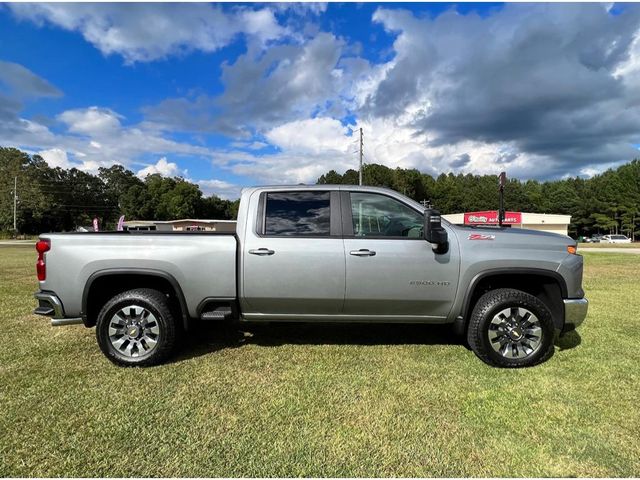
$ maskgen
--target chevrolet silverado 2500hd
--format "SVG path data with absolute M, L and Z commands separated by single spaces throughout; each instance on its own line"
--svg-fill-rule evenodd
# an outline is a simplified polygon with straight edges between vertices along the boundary
M 96 328 L 98 344 L 107 357 L 116 364 L 145 366 L 160 363 L 172 353 L 178 329 L 188 329 L 193 321 L 399 322 L 450 323 L 459 332 L 465 334 L 471 349 L 487 364 L 503 367 L 524 367 L 545 361 L 553 354 L 555 334 L 574 329 L 584 321 L 588 305 L 581 286 L 583 262 L 571 237 L 522 229 L 459 227 L 440 220 L 439 214 L 392 190 L 370 187 L 316 185 L 312 186 L 248 188 L 242 192 L 236 233 L 174 232 L 118 232 L 42 234 L 36 246 L 39 284 L 37 314 L 51 316 L 53 326 L 79 323 Z

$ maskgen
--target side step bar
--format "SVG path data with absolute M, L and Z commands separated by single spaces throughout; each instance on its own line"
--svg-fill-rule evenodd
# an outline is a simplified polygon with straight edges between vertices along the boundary
M 79 324 L 83 324 L 83 322 L 82 318 L 78 317 L 79 318 L 64 318 L 60 319 L 52 318 L 51 321 L 51 325 L 54 326 L 63 326 Z
M 200 319 L 204 321 L 214 321 L 227 320 L 233 317 L 231 306 L 219 306 L 212 310 L 201 312 Z

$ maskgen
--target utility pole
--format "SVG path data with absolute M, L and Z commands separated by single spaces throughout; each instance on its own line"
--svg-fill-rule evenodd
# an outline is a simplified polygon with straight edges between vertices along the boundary
M 360 139 L 359 160 L 359 185 L 362 186 L 363 184 L 363 170 L 362 172 L 363 166 L 363 128 L 359 128 L 360 135 Z
M 501 172 L 499 176 L 499 200 L 498 223 L 501 228 L 505 217 L 504 202 L 504 189 L 506 182 L 506 172 Z
M 16 214 L 17 212 L 17 176 L 15 176 L 14 179 L 14 206 L 13 210 L 14 218 L 13 226 L 14 232 L 17 232 Z

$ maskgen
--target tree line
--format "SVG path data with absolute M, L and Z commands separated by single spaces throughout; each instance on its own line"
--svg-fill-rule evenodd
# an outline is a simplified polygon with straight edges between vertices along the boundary
M 114 229 L 120 214 L 131 220 L 171 220 L 182 218 L 232 219 L 237 217 L 238 200 L 231 201 L 212 196 L 205 196 L 197 185 L 179 177 L 169 178 L 154 173 L 141 180 L 131 171 L 120 165 L 101 167 L 96 175 L 76 169 L 50 168 L 40 155 L 30 155 L 17 149 L 0 147 L 0 232 L 13 233 L 13 189 L 16 176 L 18 197 L 16 225 L 19 233 L 34 234 L 51 231 L 74 231 L 78 226 L 90 226 L 94 217 L 98 218 L 102 229 Z M 623 233 L 633 238 L 640 230 L 640 160 L 636 160 L 587 179 L 577 177 L 551 181 L 509 179 L 505 188 L 505 206 L 508 210 L 542 213 L 568 214 L 572 217 L 569 232 L 574 236 L 602 233 Z M 413 169 L 391 168 L 376 164 L 366 164 L 363 170 L 363 180 L 366 185 L 389 187 L 418 201 L 425 200 L 444 213 L 498 209 L 497 175 L 442 174 L 436 178 Z M 317 184 L 358 184 L 358 172 L 350 169 L 341 175 L 332 169 L 317 180 Z
M 169 178 L 156 174 L 149 175 L 144 179 L 140 179 L 131 171 L 120 165 L 114 165 L 108 168 L 101 167 L 96 175 L 76 169 L 50 168 L 40 155 L 30 155 L 17 149 L 0 147 L 0 231 L 6 236 L 13 234 L 14 182 L 17 177 L 17 195 L 16 222 L 17 232 L 24 234 L 34 234 L 57 231 L 72 231 L 81 226 L 90 226 L 94 218 L 98 218 L 101 230 L 115 230 L 118 219 L 122 214 L 127 219 L 171 220 L 181 218 L 231 219 L 236 217 L 238 203 L 213 196 L 205 196 L 197 185 L 179 177 Z
M 595 233 L 623 233 L 632 238 L 640 233 L 640 160 L 636 159 L 628 163 L 587 179 L 578 177 L 547 181 L 508 179 L 504 192 L 505 208 L 512 211 L 571 215 L 570 236 L 589 236 Z M 363 183 L 367 185 L 389 187 L 418 201 L 426 200 L 444 214 L 498 209 L 498 175 L 480 175 L 444 173 L 435 178 L 414 169 L 390 168 L 377 164 L 366 164 L 363 169 Z M 318 184 L 358 184 L 358 171 L 348 170 L 342 175 L 332 170 L 318 178 Z

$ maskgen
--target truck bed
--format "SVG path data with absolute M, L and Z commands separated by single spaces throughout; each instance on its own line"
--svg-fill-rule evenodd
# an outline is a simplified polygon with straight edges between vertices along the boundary
M 110 270 L 159 271 L 172 276 L 181 287 L 191 316 L 195 317 L 198 304 L 208 297 L 236 299 L 236 252 L 238 244 L 236 234 L 229 232 L 81 232 L 44 234 L 40 237 L 51 241 L 51 250 L 46 253 L 47 279 L 39 284 L 41 290 L 56 292 L 63 301 L 65 316 L 81 316 L 82 294 L 90 275 Z

